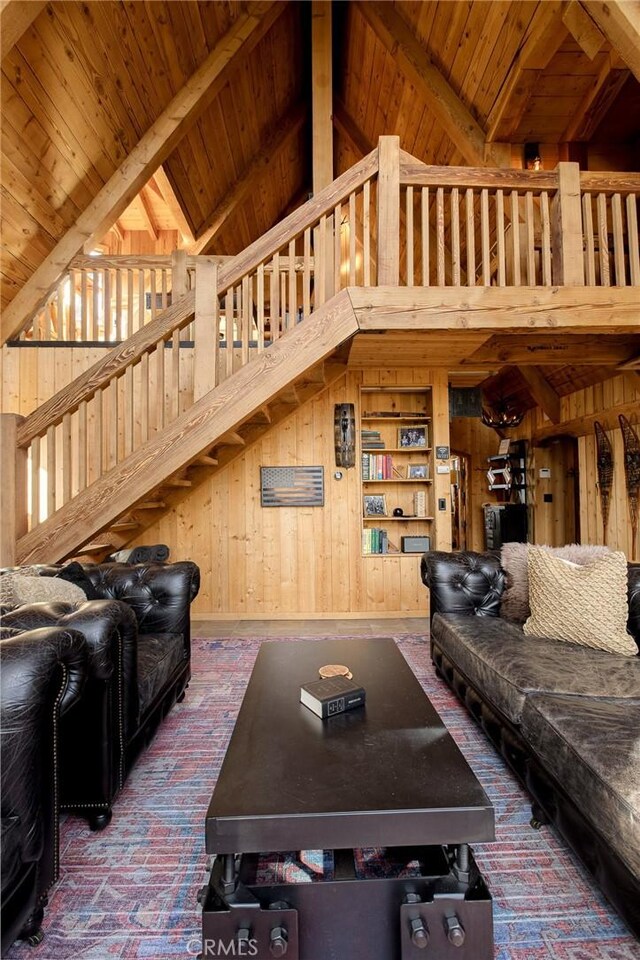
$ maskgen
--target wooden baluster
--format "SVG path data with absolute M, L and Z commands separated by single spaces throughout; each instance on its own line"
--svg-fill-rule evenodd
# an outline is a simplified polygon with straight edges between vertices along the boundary
M 621 198 L 620 193 L 613 193 L 611 200 L 613 237 L 614 254 L 615 276 L 615 286 L 626 286 L 625 255 L 625 244 Z
M 290 324 L 290 329 L 294 328 L 297 322 L 297 284 L 296 261 L 295 253 L 296 247 L 295 240 L 291 240 L 289 244 L 289 290 Z
M 123 382 L 122 418 L 123 450 L 123 457 L 127 456 L 134 450 L 134 440 L 133 436 L 134 426 L 133 416 L 134 408 L 133 381 L 133 368 L 130 364 L 125 370 L 122 378 Z
M 595 254 L 593 223 L 592 200 L 591 195 L 585 192 L 582 197 L 583 225 L 585 248 L 585 262 L 586 284 L 590 286 L 596 285 Z
M 156 431 L 162 430 L 165 424 L 166 407 L 165 384 L 165 343 L 162 339 L 157 345 L 155 349 L 156 359 Z
M 455 286 L 460 286 L 461 274 L 460 232 L 460 218 L 459 191 L 457 187 L 451 189 L 451 228 L 452 284 Z
M 326 250 L 327 230 L 326 215 L 322 215 L 319 222 L 319 228 L 316 229 L 314 239 L 315 283 L 314 288 L 316 309 L 325 302 L 326 284 Z
M 633 194 L 628 194 L 626 200 L 628 242 L 629 254 L 630 280 L 632 286 L 640 286 L 640 255 L 636 196 Z
M 113 312 L 111 306 L 111 270 L 107 268 L 103 272 L 103 290 L 104 296 L 103 300 L 104 308 L 104 335 L 103 339 L 106 341 L 112 341 L 115 339 L 114 330 L 114 323 Z
M 65 305 L 65 292 L 67 280 L 64 277 L 59 284 L 56 292 L 57 310 L 57 322 L 56 335 L 55 339 L 62 341 L 68 340 L 66 328 Z
M 421 233 L 422 255 L 422 285 L 426 287 L 430 286 L 430 248 L 429 201 L 429 188 L 424 186 L 421 190 Z
M 123 301 L 122 278 L 122 270 L 118 267 L 115 272 L 116 288 L 115 296 L 116 300 L 115 305 L 115 314 L 114 318 L 115 336 L 115 340 L 122 340 L 126 339 L 126 332 L 123 328 Z
M 475 286 L 475 272 L 476 268 L 475 259 L 475 230 L 474 207 L 474 196 L 472 188 L 467 188 L 465 195 L 466 225 L 466 231 L 465 236 L 466 242 L 467 276 L 467 286 Z
M 145 271 L 141 269 L 138 272 L 138 321 L 136 329 L 142 328 L 145 324 L 145 306 L 146 287 L 145 280 Z
M 303 278 L 303 312 L 305 317 L 309 316 L 311 312 L 311 232 L 309 228 L 306 228 L 303 236 L 303 259 L 304 263 Z
M 85 489 L 87 485 L 87 458 L 88 452 L 87 448 L 88 442 L 87 422 L 88 406 L 87 401 L 84 400 L 80 402 L 78 410 L 78 490 L 81 491 Z M 133 402 L 131 398 L 129 409 L 133 412 Z
M 170 420 L 173 421 L 180 415 L 180 330 L 176 329 L 172 334 L 171 345 L 171 370 L 170 393 Z M 215 374 L 217 377 L 217 366 L 218 358 L 217 343 L 216 341 L 215 362 Z M 217 293 L 216 295 L 216 304 L 217 302 Z
M 511 222 L 512 244 L 513 271 L 512 286 L 521 286 L 520 244 L 520 231 L 519 210 L 518 195 L 516 190 L 511 190 Z
M 481 235 L 482 257 L 482 282 L 483 286 L 491 286 L 490 240 L 489 201 L 488 189 L 484 187 L 481 191 Z
M 605 286 L 610 286 L 610 274 L 607 219 L 607 199 L 605 194 L 601 193 L 597 197 L 597 215 L 599 247 L 600 279 L 600 285 Z
M 81 272 L 81 338 L 85 343 L 89 338 L 89 315 L 88 292 L 88 281 L 87 272 L 84 268 Z
M 413 187 L 409 185 L 406 189 L 406 278 L 407 286 L 411 287 L 414 286 L 414 224 Z
M 140 378 L 139 385 L 140 395 L 139 399 L 141 444 L 144 444 L 149 438 L 150 429 L 149 428 L 149 355 L 146 351 L 141 358 L 139 366 L 140 370 Z
M 335 227 L 334 232 L 334 253 L 333 257 L 334 279 L 333 289 L 336 293 L 341 289 L 345 265 L 343 262 L 343 240 L 345 226 L 342 221 L 342 208 L 340 203 L 334 207 L 334 215 L 333 219 Z
M 280 334 L 279 324 L 280 308 L 280 297 L 279 274 L 280 265 L 279 254 L 275 253 L 271 261 L 270 288 L 270 336 L 272 344 L 278 339 Z
M 349 283 L 352 287 L 356 285 L 356 251 L 357 229 L 356 202 L 356 194 L 352 192 L 349 197 Z
M 290 317 L 289 305 L 287 299 L 287 280 L 286 273 L 283 271 L 280 275 L 280 284 L 281 290 L 280 301 L 282 322 L 281 323 L 281 329 L 283 333 L 289 328 L 289 315 Z
M 226 352 L 226 377 L 232 376 L 233 370 L 234 329 L 233 320 L 233 286 L 226 291 L 225 304 L 225 330 Z
M 533 204 L 533 195 L 532 191 L 527 191 L 525 195 L 525 216 L 526 250 L 527 285 L 531 286 L 536 284 L 535 253 L 534 205 Z
M 256 292 L 257 306 L 257 341 L 259 353 L 264 351 L 265 341 L 265 276 L 264 263 L 259 263 L 257 270 L 257 288 Z M 308 233 L 308 231 L 305 231 L 305 240 Z
M 52 425 L 48 427 L 46 434 L 46 474 L 47 478 L 46 489 L 47 502 L 46 517 L 52 516 L 56 509 L 56 491 L 57 487 L 56 480 L 56 427 Z
M 40 448 L 41 442 L 40 437 L 35 437 L 32 442 L 30 447 L 31 459 L 30 469 L 31 477 L 31 520 L 30 527 L 31 529 L 38 525 L 41 519 L 40 510 Z
M 150 284 L 151 306 L 151 321 L 155 320 L 157 312 L 156 296 L 157 294 L 157 276 L 156 269 L 152 268 L 150 271 Z
M 371 286 L 371 245 L 370 222 L 371 192 L 371 185 L 370 180 L 366 180 L 363 189 L 363 286 Z
M 69 273 L 69 316 L 68 339 L 74 341 L 78 341 L 78 336 L 76 314 L 76 293 L 77 275 L 76 271 L 72 269 Z
M 71 428 L 71 414 L 68 412 L 63 415 L 61 427 L 62 455 L 62 504 L 66 503 L 71 499 L 72 483 L 72 472 L 71 449 L 72 445 Z
M 127 338 L 131 337 L 135 329 L 134 324 L 134 277 L 133 270 L 129 268 L 127 271 L 127 313 L 126 336 Z
M 437 284 L 440 288 L 446 285 L 445 269 L 445 232 L 444 209 L 444 191 L 442 187 L 438 187 L 436 191 L 436 238 L 437 248 L 436 252 Z
M 99 341 L 103 339 L 100 335 L 100 295 L 101 289 L 100 272 L 96 267 L 93 271 L 92 311 L 92 340 Z
M 496 218 L 497 260 L 498 274 L 498 286 L 502 287 L 506 285 L 506 262 L 505 239 L 504 210 L 504 195 L 502 190 L 498 189 L 495 196 Z
M 241 349 L 242 365 L 246 365 L 249 360 L 251 333 L 251 318 L 249 298 L 250 283 L 249 275 L 242 277 L 242 345 Z
M 548 286 L 552 285 L 551 239 L 550 216 L 550 209 L 549 196 L 547 191 L 541 192 L 541 216 L 542 238 L 542 261 L 543 285 Z
M 161 272 L 161 286 L 162 308 L 164 310 L 166 310 L 168 305 L 167 292 L 167 271 L 164 267 Z

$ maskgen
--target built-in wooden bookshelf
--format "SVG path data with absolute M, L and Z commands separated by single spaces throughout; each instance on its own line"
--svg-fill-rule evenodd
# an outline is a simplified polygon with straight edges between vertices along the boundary
M 362 506 L 362 551 L 365 556 L 391 555 L 416 556 L 433 544 L 434 528 L 432 433 L 431 388 L 363 388 L 361 392 L 359 429 Z M 407 538 L 424 538 L 420 542 Z

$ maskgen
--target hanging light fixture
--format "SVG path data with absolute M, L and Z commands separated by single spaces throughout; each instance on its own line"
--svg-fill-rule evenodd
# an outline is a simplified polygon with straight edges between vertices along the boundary
M 518 426 L 522 421 L 525 414 L 524 410 L 520 410 L 511 402 L 501 397 L 486 407 L 482 407 L 482 414 L 481 418 L 483 423 L 490 428 L 500 430 L 512 428 Z

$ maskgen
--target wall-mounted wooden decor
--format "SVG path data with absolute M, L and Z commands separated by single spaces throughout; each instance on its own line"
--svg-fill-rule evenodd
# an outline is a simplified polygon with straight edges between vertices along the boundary
M 308 506 L 324 506 L 324 468 L 320 466 L 290 466 L 288 467 L 261 467 L 261 507 Z
M 640 492 L 640 440 L 637 433 L 624 415 L 620 414 L 619 420 L 623 438 L 625 479 L 631 519 L 632 537 L 632 560 L 636 561 L 638 519 Z
M 607 531 L 609 515 L 611 491 L 613 482 L 614 463 L 613 450 L 611 443 L 601 423 L 595 420 L 594 426 L 596 439 L 596 449 L 598 484 L 602 515 L 604 543 L 607 543 Z
M 355 466 L 355 413 L 354 404 L 350 403 L 335 404 L 334 414 L 335 454 L 336 466 L 348 468 Z

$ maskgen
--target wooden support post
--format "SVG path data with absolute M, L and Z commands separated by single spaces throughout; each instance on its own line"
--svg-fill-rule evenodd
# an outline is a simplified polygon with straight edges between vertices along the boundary
M 216 352 L 216 341 L 217 333 L 215 320 L 217 316 L 215 301 L 217 297 L 217 264 L 206 259 L 197 262 L 196 269 L 195 306 L 194 393 L 194 403 L 215 386 L 215 376 L 214 359 Z M 227 349 L 232 349 L 228 342 Z
M 380 138 L 378 150 L 379 163 L 378 184 L 378 254 L 377 258 L 379 286 L 399 286 L 399 239 L 400 193 L 399 181 L 400 175 L 400 148 L 398 136 L 385 136 Z
M 10 566 L 16 564 L 16 543 L 27 531 L 27 450 L 17 446 L 17 433 L 19 425 L 26 419 L 22 416 L 8 413 L 0 415 L 0 494 L 2 501 L 0 527 L 0 566 Z M 53 478 L 49 478 L 49 482 L 53 482 Z
M 434 533 L 431 545 L 432 549 L 451 551 L 452 544 L 451 497 L 451 480 L 449 472 L 443 473 L 438 472 L 438 467 L 450 466 L 450 461 L 437 460 L 434 455 L 433 491 Z M 437 368 L 432 371 L 432 403 L 431 444 L 435 454 L 436 446 L 450 447 L 449 399 L 448 394 L 448 374 L 445 368 Z M 439 509 L 444 500 L 445 510 Z
M 558 189 L 552 204 L 552 280 L 554 285 L 575 286 L 584 286 L 584 266 L 580 181 L 579 164 L 561 161 L 558 165 Z
M 332 48 L 332 23 L 331 2 L 327 0 L 312 0 L 311 9 L 312 31 L 312 118 L 313 126 L 312 145 L 313 167 L 313 193 L 317 193 L 333 181 L 333 159 Z

